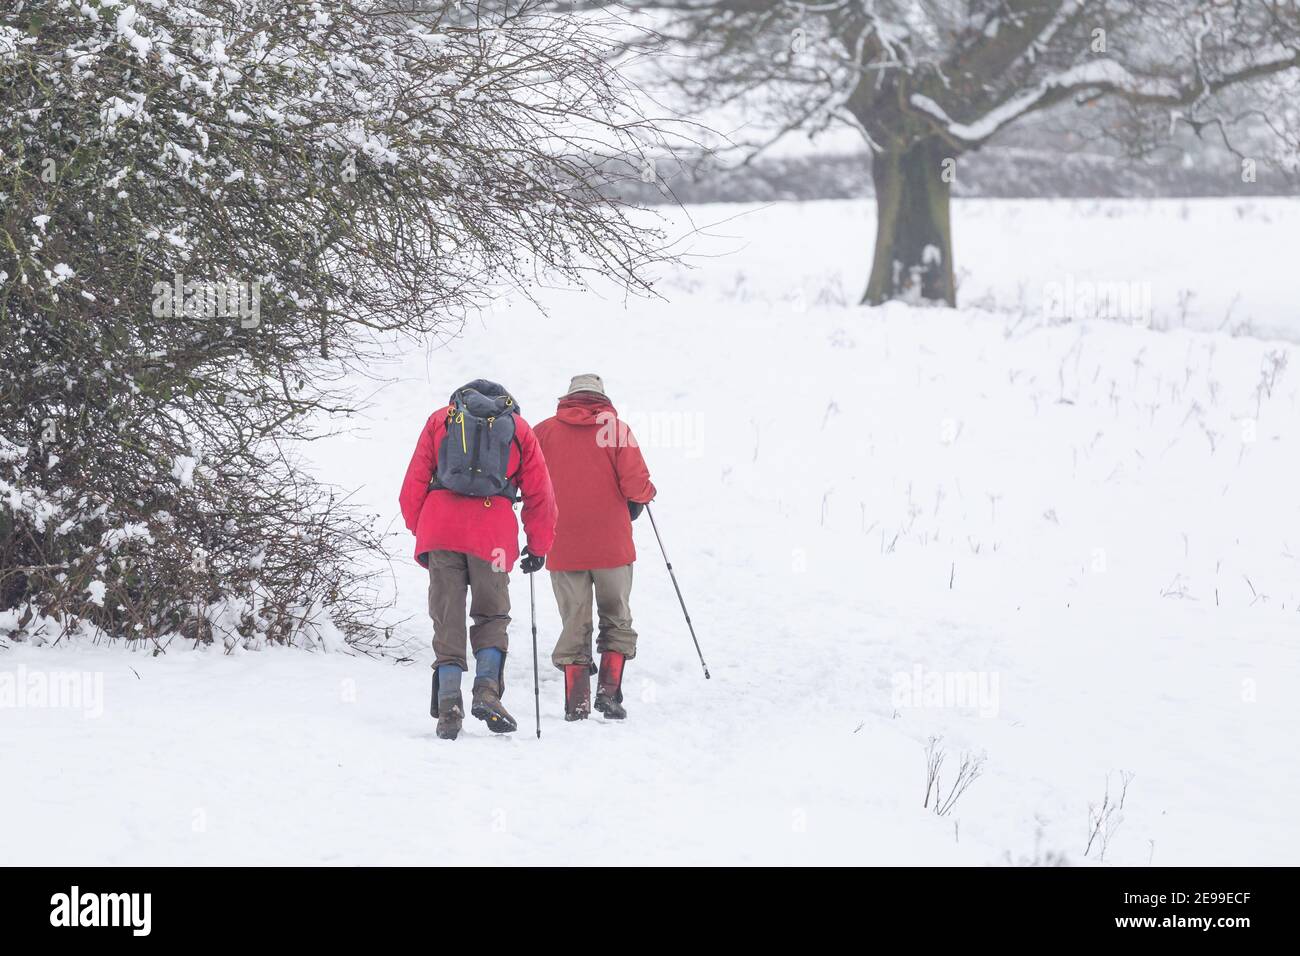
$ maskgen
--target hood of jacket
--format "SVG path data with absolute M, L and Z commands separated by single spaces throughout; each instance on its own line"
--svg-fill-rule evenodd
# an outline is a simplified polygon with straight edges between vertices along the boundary
M 611 417 L 617 417 L 617 412 L 608 399 L 590 393 L 571 396 L 561 399 L 557 407 L 556 417 L 566 424 L 582 426 L 598 426 L 606 424 Z

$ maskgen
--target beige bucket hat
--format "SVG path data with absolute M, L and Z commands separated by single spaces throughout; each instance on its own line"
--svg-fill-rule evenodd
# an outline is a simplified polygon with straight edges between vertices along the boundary
M 568 389 L 561 399 L 577 393 L 586 392 L 598 394 L 603 397 L 607 397 L 602 379 L 599 375 L 592 373 L 576 375 L 572 378 Z

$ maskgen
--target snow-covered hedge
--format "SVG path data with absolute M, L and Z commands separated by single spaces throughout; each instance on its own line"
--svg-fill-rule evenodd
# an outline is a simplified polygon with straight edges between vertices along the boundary
M 343 377 L 398 340 L 444 333 L 497 289 L 593 268 L 634 283 L 653 239 L 601 195 L 589 146 L 636 148 L 641 124 L 623 113 L 625 92 L 606 64 L 598 32 L 559 16 L 515 10 L 502 22 L 481 21 L 453 2 L 415 18 L 369 0 L 268 4 L 248 0 L 29 0 L 0 10 L 0 607 L 7 632 L 30 633 L 34 620 L 126 639 L 325 640 L 375 641 L 372 592 L 350 557 L 375 546 L 366 521 L 301 472 L 291 449 L 324 421 L 354 408 Z

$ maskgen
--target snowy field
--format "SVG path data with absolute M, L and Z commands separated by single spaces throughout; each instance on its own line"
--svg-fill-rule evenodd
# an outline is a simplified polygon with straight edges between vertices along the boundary
M 9 646 L 0 650 L 0 676 L 84 672 L 92 692 L 80 707 L 0 708 L 0 864 L 595 863 L 1089 864 L 1130 865 L 1296 863 L 1300 847 L 1292 805 L 1300 770 L 1292 755 L 1300 721 L 1300 345 L 1300 311 L 1291 248 L 1300 232 L 1300 201 L 1161 201 L 1156 203 L 959 201 L 954 224 L 964 309 L 859 308 L 873 225 L 865 203 L 693 207 L 689 266 L 664 273 L 658 302 L 549 291 L 546 313 L 504 302 L 451 341 L 400 357 L 357 386 L 374 397 L 353 431 L 310 449 L 319 471 L 366 506 L 391 533 L 397 633 L 419 651 L 414 665 L 303 651 L 131 653 L 119 648 Z M 429 715 L 425 583 L 396 510 L 397 490 L 422 421 L 455 385 L 482 375 L 508 384 L 531 422 L 545 418 L 572 373 L 601 372 L 618 409 L 638 433 L 660 495 L 654 507 L 714 678 L 705 682 L 647 521 L 635 527 L 640 556 L 632 605 L 642 645 L 627 673 L 628 722 L 563 723 L 560 675 L 545 663 L 559 626 L 548 580 L 538 576 L 543 738 L 533 737 L 527 578 L 516 574 L 507 697 L 521 732 L 497 739 L 471 719 L 458 742 L 437 741 Z M 946 798 L 964 753 L 983 771 L 942 817 L 923 805 L 929 739 L 946 752 L 938 785 Z M 1092 292 L 1123 287 L 1133 293 L 1111 318 L 1081 319 Z

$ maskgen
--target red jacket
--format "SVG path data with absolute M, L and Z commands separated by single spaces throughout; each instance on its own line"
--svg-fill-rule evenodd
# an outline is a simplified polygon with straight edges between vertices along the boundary
M 611 403 L 595 394 L 561 398 L 556 416 L 539 423 L 535 434 L 548 460 L 559 512 L 554 545 L 548 557 L 547 566 L 556 571 L 587 570 L 616 567 L 634 562 L 636 556 L 627 501 L 647 503 L 657 494 L 643 457 L 628 426 L 619 420 Z
M 513 508 L 504 497 L 482 498 L 465 496 L 446 490 L 429 490 L 428 486 L 436 468 L 437 452 L 446 430 L 446 409 L 439 409 L 429 418 L 422 431 L 405 477 L 399 499 L 405 524 L 416 536 L 415 559 L 427 567 L 426 553 L 433 550 L 450 550 L 471 554 L 488 561 L 501 560 L 505 571 L 510 571 L 519 556 L 518 527 Z M 512 476 L 523 496 L 522 518 L 530 551 L 541 556 L 551 551 L 556 529 L 556 501 L 544 456 L 532 428 L 517 414 L 515 418 L 517 444 L 512 448 L 507 475 Z

